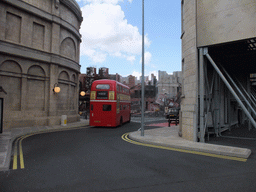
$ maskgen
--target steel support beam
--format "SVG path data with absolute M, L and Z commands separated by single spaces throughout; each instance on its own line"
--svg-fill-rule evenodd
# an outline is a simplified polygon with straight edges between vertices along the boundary
M 248 93 L 246 92 L 248 94 L 252 93 L 251 92 L 250 79 L 247 75 L 247 89 Z M 251 123 L 249 120 L 248 126 L 249 132 L 251 129 Z M 251 114 L 251 110 L 249 110 L 250 115 Z M 250 100 L 250 102 L 251 102 L 251 101 Z
M 200 48 L 199 51 L 199 67 L 200 89 L 200 142 L 205 142 L 204 135 L 205 135 L 204 120 L 204 96 L 205 92 L 204 79 L 204 61 L 203 48 Z
M 252 111 L 254 114 L 255 116 L 256 114 L 256 112 L 251 105 L 244 95 L 236 84 L 224 68 L 220 65 L 223 70 L 224 71 L 228 78 L 236 89 L 237 89 L 238 92 L 242 97 L 248 106 Z M 244 90 L 244 91 L 247 95 L 250 99 L 249 93 L 248 95 L 247 91 L 243 88 L 242 84 L 241 86 Z M 248 86 L 247 89 L 249 89 Z
M 239 104 L 251 122 L 254 127 L 256 128 L 256 123 L 252 116 L 251 115 L 242 102 L 238 96 L 235 92 L 233 88 L 231 87 L 229 83 L 225 77 L 219 69 L 218 67 L 212 59 L 208 53 L 208 49 L 206 48 L 204 48 L 204 53 L 205 55 L 208 59 L 216 71 L 227 87 L 230 91 L 233 96 L 234 96 L 236 100 Z

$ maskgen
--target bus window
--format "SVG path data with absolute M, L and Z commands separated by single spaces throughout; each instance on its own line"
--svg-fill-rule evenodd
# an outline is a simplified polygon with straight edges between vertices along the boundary
M 91 103 L 91 111 L 93 111 L 93 105 Z
M 103 105 L 103 111 L 111 111 L 111 105 Z
M 108 84 L 98 84 L 97 86 L 96 84 L 96 89 L 110 89 L 110 85 Z
M 97 91 L 97 97 L 95 98 L 100 99 L 108 99 L 108 91 Z

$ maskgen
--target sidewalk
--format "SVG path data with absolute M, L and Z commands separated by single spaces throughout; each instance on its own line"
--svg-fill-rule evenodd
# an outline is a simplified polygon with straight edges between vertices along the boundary
M 39 126 L 31 127 L 15 128 L 5 131 L 1 134 L 0 135 L 0 171 L 4 171 L 9 169 L 10 159 L 11 159 L 12 143 L 16 138 L 26 134 L 39 133 L 53 131 L 59 131 L 68 130 L 73 128 L 84 127 L 89 125 L 89 120 L 82 119 L 78 122 L 72 123 L 70 123 L 65 126 L 60 125 L 50 126 Z
M 250 149 L 220 145 L 211 144 L 189 141 L 184 139 L 178 136 L 178 126 L 170 126 L 172 127 L 168 127 L 146 130 L 144 132 L 144 136 L 141 136 L 141 131 L 137 131 L 135 132 L 129 133 L 129 138 L 136 141 L 144 143 L 151 144 L 159 146 L 171 147 L 173 148 L 191 151 L 194 151 L 204 153 L 208 153 L 217 155 L 221 155 L 240 158 L 247 158 L 251 155 L 251 151 Z

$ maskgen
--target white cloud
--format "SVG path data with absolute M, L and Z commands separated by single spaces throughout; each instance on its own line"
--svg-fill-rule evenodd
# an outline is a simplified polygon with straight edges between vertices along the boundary
M 81 56 L 85 55 L 91 58 L 95 62 L 101 62 L 105 61 L 106 57 L 109 55 L 116 57 L 122 57 L 132 62 L 135 60 L 135 56 L 141 54 L 142 36 L 139 32 L 138 28 L 129 24 L 125 18 L 125 15 L 121 8 L 118 4 L 122 0 L 83 0 L 90 4 L 87 4 L 81 8 L 83 16 L 83 20 L 80 32 L 82 35 Z M 145 37 L 145 45 L 148 46 L 150 45 L 150 41 L 146 35 Z M 130 4 L 133 0 L 129 0 Z M 149 59 L 149 61 L 151 57 L 150 53 Z
M 150 52 L 145 52 L 144 55 L 144 64 L 146 65 L 150 65 L 151 59 L 152 56 Z M 142 63 L 142 58 L 141 56 L 140 63 Z
M 136 59 L 134 55 L 132 56 L 127 56 L 126 59 L 131 62 L 134 62 Z
M 138 81 L 140 78 L 141 75 L 142 77 L 142 73 L 134 71 L 133 70 L 132 76 L 135 76 L 137 79 Z

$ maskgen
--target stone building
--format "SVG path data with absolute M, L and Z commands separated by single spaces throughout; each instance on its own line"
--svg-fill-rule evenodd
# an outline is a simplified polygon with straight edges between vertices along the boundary
M 128 85 L 131 89 L 131 87 L 135 86 L 136 82 L 136 77 L 131 75 L 129 75 L 128 78 Z
M 249 130 L 252 124 L 256 128 L 255 117 L 255 97 L 254 88 L 251 77 L 256 73 L 255 69 L 256 57 L 256 24 L 255 20 L 256 16 L 256 4 L 255 0 L 245 0 L 241 1 L 237 0 L 181 0 L 182 32 L 181 36 L 182 42 L 182 65 L 183 79 L 181 108 L 180 119 L 180 133 L 184 139 L 204 142 L 205 135 L 214 134 L 218 136 L 224 130 L 231 129 L 233 125 L 238 125 L 242 123 L 247 123 Z
M 165 71 L 160 71 L 159 69 L 158 74 L 158 80 L 157 85 L 158 93 L 161 94 L 165 94 L 168 96 L 166 97 L 172 98 L 176 97 L 178 92 L 180 91 L 182 79 L 182 72 L 180 71 L 173 72 L 173 74 L 169 74 Z
M 156 87 L 153 85 L 145 85 L 145 93 L 144 103 L 145 111 L 153 111 L 155 107 L 156 106 L 154 106 L 157 93 Z M 136 113 L 137 112 L 141 112 L 141 96 L 142 88 L 141 84 L 139 84 L 132 87 L 131 87 L 130 91 L 131 97 L 131 108 L 132 112 Z
M 81 10 L 75 0 L 0 0 L 0 86 L 4 89 L 7 94 L 0 92 L 0 98 L 4 99 L 3 112 L 3 125 L 4 129 L 16 127 L 21 127 L 60 124 L 61 115 L 67 115 L 67 122 L 79 121 L 78 108 L 78 93 L 79 89 L 78 82 L 78 76 L 80 72 L 79 57 L 81 38 L 79 31 L 82 20 Z M 59 87 L 61 92 L 57 93 L 53 91 L 54 87 Z

